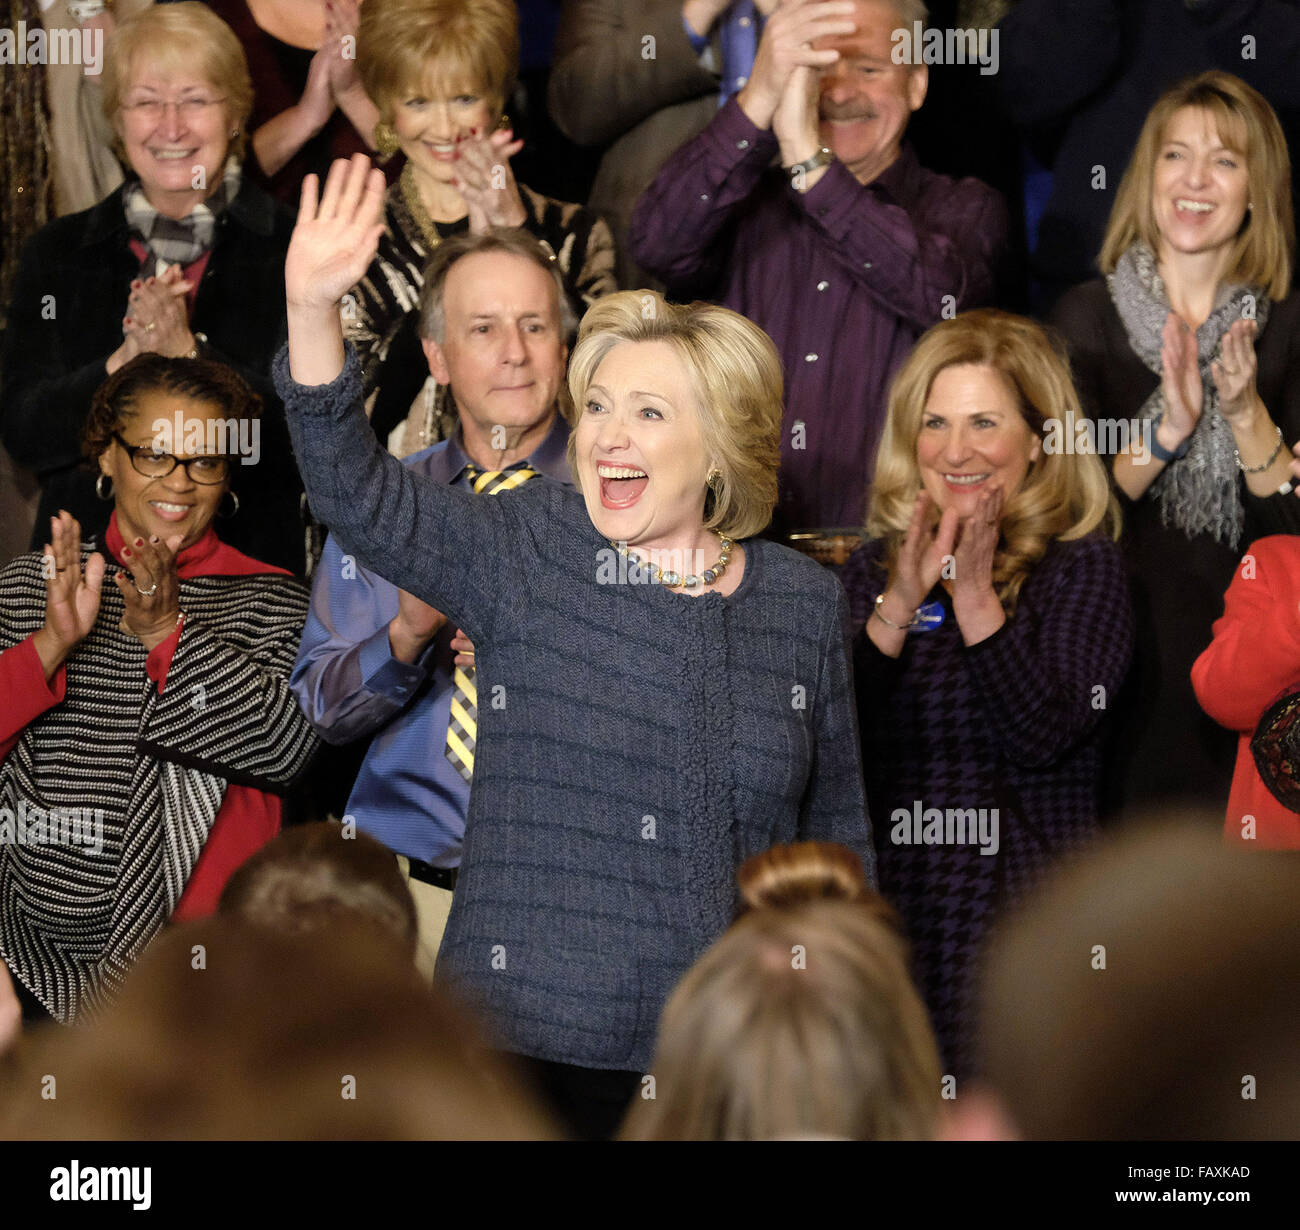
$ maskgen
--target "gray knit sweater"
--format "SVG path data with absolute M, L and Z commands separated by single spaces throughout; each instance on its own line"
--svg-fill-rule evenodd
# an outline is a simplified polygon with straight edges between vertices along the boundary
M 682 596 L 652 584 L 607 583 L 612 551 L 591 523 L 581 495 L 543 478 L 491 499 L 426 481 L 381 450 L 362 413 L 359 367 L 350 346 L 344 371 L 333 384 L 311 388 L 293 382 L 283 350 L 273 368 L 313 510 L 346 549 L 376 572 L 448 614 L 476 643 L 479 718 L 474 781 L 460 878 L 439 957 L 439 971 L 481 1010 L 499 1045 L 528 1056 L 589 1067 L 645 1071 L 650 1064 L 660 1011 L 675 982 L 732 920 L 738 863 L 773 844 L 808 839 L 839 841 L 857 852 L 874 881 L 874 856 L 865 804 L 846 636 L 847 608 L 836 578 L 799 554 L 763 540 L 747 540 L 745 576 L 733 595 Z

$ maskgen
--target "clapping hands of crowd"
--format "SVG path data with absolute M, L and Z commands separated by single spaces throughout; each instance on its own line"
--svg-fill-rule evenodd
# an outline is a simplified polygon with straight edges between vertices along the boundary
M 1198 364 L 1196 334 L 1172 311 L 1167 318 L 1162 339 L 1162 386 L 1166 407 L 1156 434 L 1162 446 L 1174 452 L 1193 433 L 1203 410 L 1203 386 Z M 1259 400 L 1256 388 L 1257 360 L 1253 343 L 1259 329 L 1255 320 L 1235 321 L 1222 337 L 1221 357 L 1211 365 L 1211 375 L 1218 393 L 1220 414 L 1231 423 L 1249 415 L 1257 408 Z
M 51 679 L 78 643 L 88 635 L 97 618 L 106 566 L 105 558 L 97 552 L 90 554 L 83 567 L 80 552 L 80 525 L 67 511 L 61 511 L 51 521 L 51 540 L 43 550 L 42 571 L 46 587 L 45 621 L 32 638 L 47 679 Z
M 170 265 L 157 277 L 133 280 L 130 285 L 127 313 L 122 322 L 123 342 L 106 363 L 106 370 L 110 374 L 141 353 L 153 353 L 173 357 L 184 357 L 195 349 L 195 339 L 190 329 L 186 298 L 193 285 L 184 279 L 179 265 Z
M 885 594 L 893 599 L 885 616 L 896 624 L 918 610 L 939 580 L 950 580 L 954 614 L 968 645 L 995 632 L 1005 618 L 994 585 L 993 566 L 1001 535 L 1001 521 L 1006 494 L 996 487 L 981 493 L 971 513 L 964 517 L 951 505 L 936 519 L 934 501 L 924 489 L 918 495 Z
M 145 539 L 137 537 L 123 548 L 123 558 L 131 572 L 120 571 L 114 575 L 114 581 L 123 597 L 125 608 L 119 627 L 122 631 L 134 637 L 150 651 L 173 634 L 179 621 L 179 577 L 176 560 L 184 536 L 176 535 L 164 541 L 156 536 Z
M 44 547 L 42 569 L 46 586 L 45 618 L 33 641 L 48 681 L 93 628 L 99 612 L 106 561 L 98 551 L 90 554 L 83 565 L 80 553 L 81 529 L 78 521 L 62 509 L 51 521 L 51 542 Z M 179 535 L 167 540 L 137 538 L 123 548 L 123 557 L 130 571 L 118 571 L 113 578 L 124 599 L 125 611 L 118 627 L 151 650 L 173 633 L 179 620 L 179 579 L 175 557 L 183 540 Z
M 456 174 L 452 182 L 467 203 L 470 232 L 476 234 L 486 233 L 493 226 L 518 227 L 525 223 L 527 216 L 509 161 L 523 146 L 523 140 L 516 140 L 511 129 L 500 129 L 486 134 L 475 128 L 469 136 L 458 139 L 456 153 Z
M 815 141 L 817 122 L 816 101 L 820 71 L 840 59 L 837 50 L 812 50 L 811 42 L 821 37 L 852 33 L 857 27 L 852 19 L 854 4 L 848 0 L 783 0 L 768 17 L 749 78 L 736 100 L 757 128 L 772 129 L 784 147 L 805 140 L 810 125 Z
M 344 95 L 361 88 L 356 67 L 356 39 L 360 16 L 360 0 L 326 0 L 324 34 L 322 43 L 310 62 L 307 81 L 299 105 L 310 118 L 314 129 L 318 131 L 325 126 Z

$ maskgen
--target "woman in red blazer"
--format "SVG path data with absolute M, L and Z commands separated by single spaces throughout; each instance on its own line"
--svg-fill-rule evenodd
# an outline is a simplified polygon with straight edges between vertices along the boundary
M 1261 777 L 1250 746 L 1261 720 L 1279 698 L 1300 689 L 1300 536 L 1275 535 L 1255 540 L 1239 564 L 1225 596 L 1225 613 L 1213 625 L 1213 640 L 1193 665 L 1191 678 L 1200 705 L 1215 721 L 1239 733 L 1238 750 L 1225 826 L 1225 841 L 1257 848 L 1300 849 L 1300 814 L 1284 805 Z

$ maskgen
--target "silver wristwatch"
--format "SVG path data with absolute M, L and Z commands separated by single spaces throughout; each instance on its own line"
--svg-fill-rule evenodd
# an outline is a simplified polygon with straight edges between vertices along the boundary
M 805 175 L 820 167 L 828 166 L 834 159 L 834 154 L 828 147 L 822 146 L 814 155 L 800 162 L 784 168 L 791 178 L 801 175 Z

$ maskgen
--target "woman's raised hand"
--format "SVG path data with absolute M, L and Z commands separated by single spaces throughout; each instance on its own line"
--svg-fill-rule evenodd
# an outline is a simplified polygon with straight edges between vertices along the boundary
M 286 300 L 291 311 L 335 311 L 344 294 L 361 279 L 374 256 L 383 230 L 385 182 L 382 171 L 372 168 L 368 158 L 358 153 L 350 161 L 336 160 L 331 167 L 322 194 L 315 174 L 304 178 L 298 220 L 291 238 L 285 265 Z
M 104 557 L 96 551 L 89 556 L 83 569 L 80 556 L 80 525 L 69 513 L 62 510 L 51 521 L 51 542 L 44 547 L 42 569 L 46 587 L 46 603 L 44 624 L 34 635 L 33 640 L 48 682 L 79 642 L 89 634 L 97 618 L 106 563 Z

